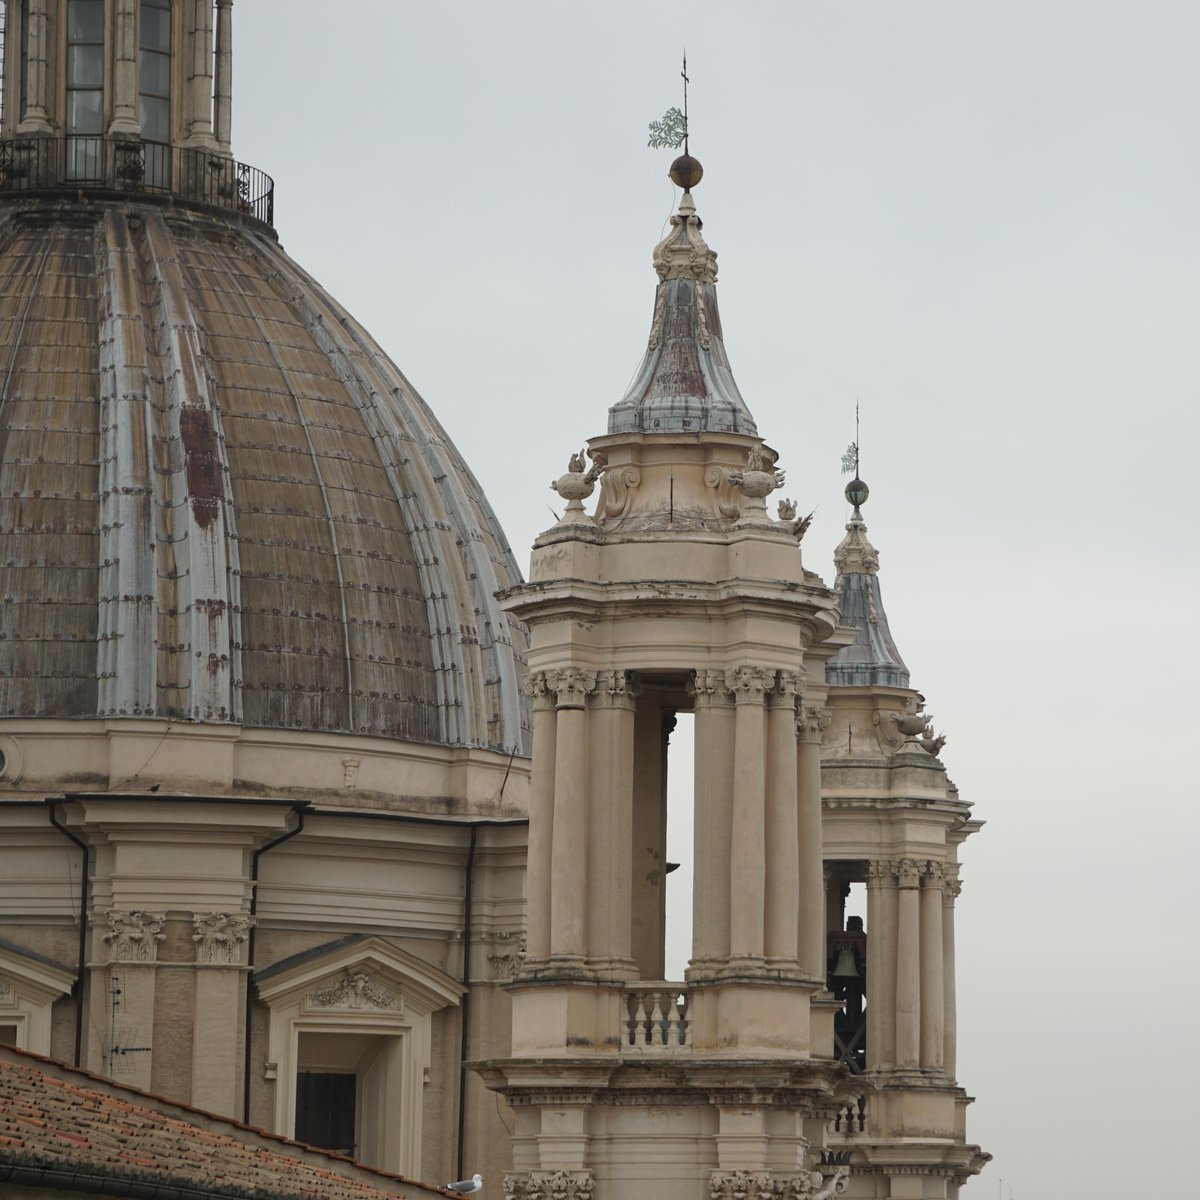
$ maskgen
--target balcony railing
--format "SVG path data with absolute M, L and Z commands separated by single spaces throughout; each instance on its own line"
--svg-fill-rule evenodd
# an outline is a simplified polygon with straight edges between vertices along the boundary
M 272 225 L 274 214 L 274 181 L 261 170 L 212 152 L 138 140 L 126 140 L 97 137 L 31 137 L 0 139 L 0 193 L 18 193 L 96 191 L 169 195 L 238 212 Z
M 692 1051 L 692 1024 L 690 996 L 685 985 L 663 981 L 650 983 L 640 982 L 627 986 L 621 1041 L 624 1049 L 661 1053 Z

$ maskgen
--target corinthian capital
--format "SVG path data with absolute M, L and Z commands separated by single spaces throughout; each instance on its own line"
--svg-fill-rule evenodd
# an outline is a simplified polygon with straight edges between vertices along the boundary
M 596 676 L 594 672 L 583 670 L 579 668 L 570 667 L 552 671 L 546 673 L 548 687 L 556 693 L 558 709 L 581 708 L 586 707 L 588 697 L 596 688 Z
M 767 690 L 774 682 L 774 673 L 760 667 L 747 665 L 725 671 L 725 687 L 733 693 L 736 704 L 762 704 Z
M 917 860 L 906 858 L 897 862 L 897 875 L 899 886 L 903 888 L 919 888 L 922 872 L 921 865 Z
M 632 672 L 620 670 L 607 670 L 598 672 L 592 702 L 595 707 L 616 708 L 631 710 L 636 707 L 636 700 L 642 689 L 640 682 Z
M 709 669 L 698 669 L 687 685 L 688 694 L 692 697 L 696 708 L 718 705 L 728 705 L 732 703 L 732 697 L 726 682 L 726 672 Z
M 556 699 L 554 692 L 550 685 L 545 671 L 532 671 L 522 685 L 522 691 L 530 699 L 535 710 L 554 708 Z
M 768 695 L 768 704 L 773 707 L 795 708 L 799 700 L 800 693 L 805 681 L 804 672 L 799 670 L 780 670 L 776 675 Z
M 164 927 L 166 920 L 166 913 L 152 913 L 139 910 L 124 912 L 110 910 L 105 915 L 111 930 L 102 937 L 110 946 L 111 962 L 156 962 L 159 945 L 165 938 Z
M 832 710 L 826 707 L 814 705 L 802 705 L 797 712 L 797 738 L 803 742 L 820 742 L 823 732 L 832 724 Z

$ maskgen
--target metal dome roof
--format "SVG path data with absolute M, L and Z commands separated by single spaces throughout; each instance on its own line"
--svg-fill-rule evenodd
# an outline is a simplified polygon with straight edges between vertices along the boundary
M 236 214 L 144 201 L 26 199 L 0 204 L 0 717 L 149 717 L 378 735 L 414 741 L 516 748 L 525 746 L 518 681 L 526 640 L 493 598 L 521 577 L 496 519 L 469 469 L 423 400 L 360 325 L 281 250 L 268 226 Z

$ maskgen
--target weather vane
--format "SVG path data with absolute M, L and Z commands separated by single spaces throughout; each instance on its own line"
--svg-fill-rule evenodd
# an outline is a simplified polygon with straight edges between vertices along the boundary
M 650 123 L 648 148 L 659 149 L 667 148 L 674 149 L 683 148 L 686 155 L 688 148 L 688 85 L 690 81 L 687 72 L 686 49 L 683 56 L 683 67 L 681 74 L 683 81 L 683 109 L 673 106 L 667 110 L 662 119 Z
M 860 434 L 859 430 L 860 422 L 859 403 L 856 399 L 855 421 L 856 427 L 855 438 L 842 456 L 841 469 L 843 474 L 853 472 L 856 478 L 859 474 L 860 452 Z

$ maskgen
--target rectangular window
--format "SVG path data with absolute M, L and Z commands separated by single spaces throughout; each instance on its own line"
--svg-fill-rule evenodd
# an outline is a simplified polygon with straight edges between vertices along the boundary
M 104 0 L 69 0 L 67 12 L 67 109 L 66 118 L 68 178 L 79 180 L 97 180 L 101 179 L 104 123 L 103 102 L 104 90 Z
M 298 1071 L 297 1077 L 295 1138 L 310 1145 L 339 1152 L 353 1157 L 356 1149 L 356 1096 L 358 1081 L 357 1074 L 311 1071 Z
M 170 0 L 143 0 L 140 10 L 139 104 L 141 135 L 148 144 L 144 153 L 144 179 L 148 187 L 169 189 L 171 182 L 171 161 L 169 145 L 172 139 L 171 118 L 171 51 L 172 45 Z
M 0 1024 L 0 1045 L 17 1046 L 18 1028 L 16 1025 L 8 1024 L 10 1025 Z

